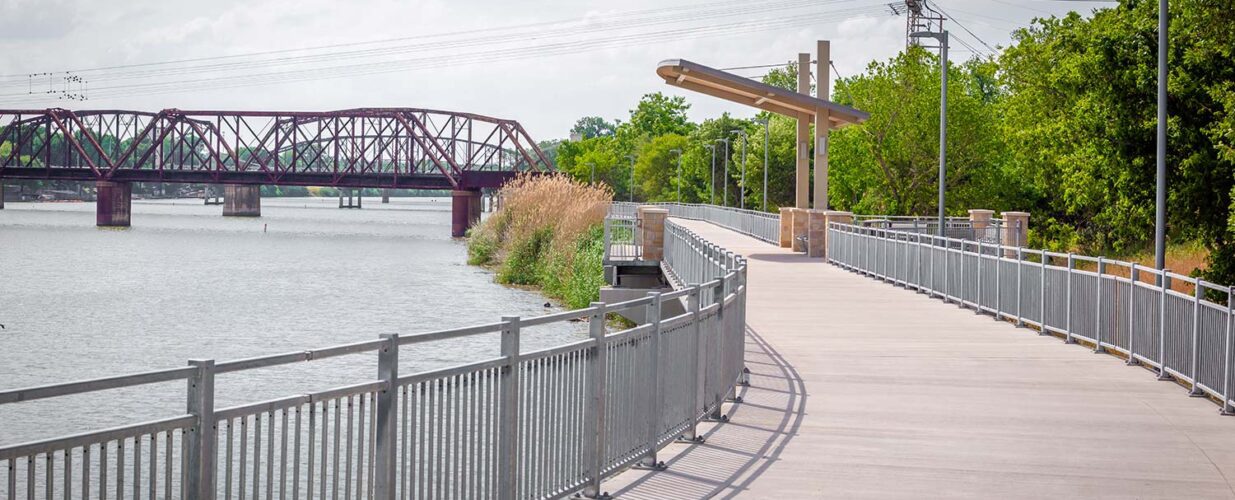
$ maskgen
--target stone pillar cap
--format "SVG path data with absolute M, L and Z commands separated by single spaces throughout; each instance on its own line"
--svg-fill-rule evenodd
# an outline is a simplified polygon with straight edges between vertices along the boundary
M 828 210 L 824 212 L 827 215 L 841 215 L 852 216 L 853 214 L 852 212 L 844 211 Z
M 1027 218 L 1031 216 L 1029 212 L 1005 211 L 1001 213 L 1005 218 L 1010 216 L 1013 217 L 1022 217 Z
M 972 215 L 990 215 L 994 214 L 994 210 L 984 209 L 968 209 L 968 213 Z
M 638 210 L 645 213 L 658 213 L 656 214 L 662 213 L 667 214 L 669 210 L 661 208 L 654 206 L 639 206 Z

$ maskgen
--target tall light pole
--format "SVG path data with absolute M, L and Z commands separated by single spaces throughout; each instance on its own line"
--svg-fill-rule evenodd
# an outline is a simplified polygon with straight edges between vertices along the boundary
M 940 32 L 913 32 L 910 36 L 916 38 L 928 37 L 937 39 L 940 43 L 941 77 L 940 120 L 939 169 L 938 190 L 938 213 L 939 235 L 946 236 L 945 212 L 946 172 L 946 147 L 947 109 L 948 39 L 948 31 L 944 30 Z
M 1158 82 L 1157 97 L 1156 182 L 1155 239 L 1155 267 L 1160 270 L 1165 268 L 1166 182 L 1166 161 L 1167 81 L 1168 77 L 1167 66 L 1169 36 L 1169 19 L 1168 0 L 1159 0 L 1158 39 Z
M 723 206 L 727 207 L 727 169 L 729 158 L 729 138 L 719 139 L 715 141 L 724 143 L 724 152 L 722 168 L 722 192 Z
M 681 149 L 673 149 L 669 151 L 678 155 L 676 191 L 676 200 L 679 204 L 681 201 L 681 172 L 683 152 Z
M 714 195 L 715 161 L 715 144 L 706 144 L 703 146 L 710 150 L 711 154 L 711 171 L 709 179 L 709 204 L 714 205 Z
M 747 148 L 748 139 L 747 132 L 743 129 L 735 129 L 730 132 L 740 134 L 743 140 L 742 143 L 742 157 L 741 178 L 739 187 L 740 207 L 745 210 L 745 200 L 746 194 L 745 190 L 746 186 L 746 170 Z
M 764 158 L 763 163 L 763 179 L 762 202 L 762 206 L 761 210 L 767 212 L 767 197 L 768 175 L 769 155 L 770 119 L 755 119 L 754 122 L 763 125 L 765 130 Z
M 630 202 L 634 202 L 635 182 L 635 155 L 628 155 L 626 156 L 630 161 L 630 171 L 631 175 L 630 180 Z
M 595 183 L 595 169 L 596 165 L 594 162 L 590 162 L 587 164 L 591 166 L 591 171 L 590 184 L 594 185 Z

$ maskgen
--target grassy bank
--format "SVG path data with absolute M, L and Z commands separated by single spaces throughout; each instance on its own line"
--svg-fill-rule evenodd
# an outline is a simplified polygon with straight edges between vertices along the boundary
M 599 298 L 599 289 L 603 284 L 603 222 L 613 195 L 607 187 L 595 187 L 573 181 L 563 176 L 525 176 L 508 183 L 501 191 L 502 207 L 487 219 L 470 230 L 468 244 L 469 264 L 485 266 L 495 270 L 497 281 L 505 284 L 535 286 L 548 296 L 558 299 L 573 308 L 584 307 Z

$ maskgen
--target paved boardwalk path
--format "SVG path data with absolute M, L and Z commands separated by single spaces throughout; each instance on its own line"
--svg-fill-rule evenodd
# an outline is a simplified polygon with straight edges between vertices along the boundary
M 657 473 L 630 471 L 605 484 L 605 489 L 622 498 L 701 498 L 709 496 L 755 498 L 1097 498 L 1235 498 L 1235 417 L 1220 417 L 1215 404 L 1186 396 L 1186 390 L 1172 383 L 1156 381 L 1150 372 L 1014 325 L 787 251 L 707 223 L 677 220 L 698 234 L 749 259 L 747 363 L 753 374 L 742 404 L 732 407 L 730 424 L 703 428 L 708 442 L 698 446 L 672 445 L 662 454 L 670 469 Z

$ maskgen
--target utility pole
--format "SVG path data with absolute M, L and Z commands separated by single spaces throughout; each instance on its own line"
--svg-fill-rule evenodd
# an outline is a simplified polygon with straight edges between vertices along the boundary
M 709 179 L 709 204 L 714 205 L 714 190 L 715 186 L 714 182 L 715 174 L 715 144 L 706 144 L 703 146 L 710 150 L 711 154 L 711 171 Z
M 630 202 L 634 203 L 635 183 L 635 155 L 628 155 L 626 156 L 630 161 L 630 171 L 631 175 L 630 180 Z
M 681 173 L 682 161 L 683 153 L 681 149 L 673 149 L 669 151 L 672 153 L 677 153 L 678 157 L 677 171 L 676 194 L 676 201 L 681 204 Z
M 723 206 L 727 207 L 728 194 L 727 187 L 727 180 L 728 170 L 727 168 L 729 160 L 729 138 L 719 139 L 717 140 L 724 143 L 724 152 L 722 174 L 722 192 Z
M 939 169 L 938 178 L 938 215 L 939 233 L 941 237 L 946 236 L 946 215 L 945 211 L 946 191 L 946 146 L 947 114 L 948 36 L 947 29 L 939 32 L 916 32 L 909 35 L 914 38 L 936 38 L 940 43 L 941 77 L 940 117 Z
M 1158 39 L 1158 81 L 1157 98 L 1156 183 L 1155 232 L 1155 267 L 1160 270 L 1165 269 L 1166 225 L 1166 178 L 1167 170 L 1166 166 L 1167 88 L 1168 71 L 1167 66 L 1169 35 L 1169 17 L 1168 0 L 1159 0 Z

